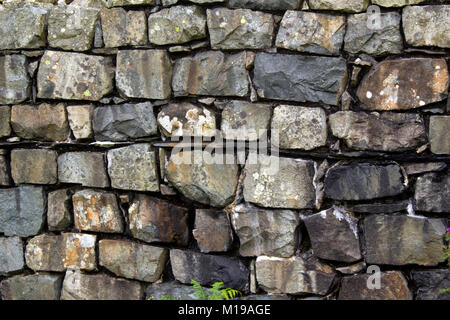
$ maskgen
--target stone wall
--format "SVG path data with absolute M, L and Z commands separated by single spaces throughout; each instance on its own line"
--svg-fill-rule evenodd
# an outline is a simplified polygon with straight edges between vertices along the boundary
M 0 7 L 0 286 L 1 299 L 157 299 L 166 294 L 192 299 L 191 279 L 207 285 L 220 281 L 254 299 L 450 299 L 450 293 L 438 295 L 438 290 L 450 286 L 450 272 L 443 253 L 450 209 L 450 114 L 449 89 L 450 7 L 448 1 L 404 0 L 215 0 L 68 0 L 66 5 L 50 0 L 28 2 L 4 0 Z M 245 151 L 228 164 L 197 162 L 188 164 L 175 161 L 180 154 L 194 160 L 203 158 L 208 139 L 220 134 L 229 140 L 247 140 Z M 279 154 L 275 175 L 263 162 L 250 162 L 252 141 L 269 139 Z M 195 151 L 176 152 L 174 137 L 203 136 Z M 370 289 L 371 273 L 378 266 L 381 288 Z M 260 160 L 275 159 L 261 153 Z

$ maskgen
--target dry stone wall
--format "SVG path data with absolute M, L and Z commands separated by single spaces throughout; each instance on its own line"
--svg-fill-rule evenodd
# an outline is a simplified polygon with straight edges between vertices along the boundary
M 450 293 L 438 294 L 439 289 L 450 287 L 450 272 L 443 251 L 450 213 L 450 102 L 449 98 L 450 2 L 433 0 L 124 0 L 4 0 L 0 2 L 0 288 L 1 299 L 159 299 L 165 295 L 193 299 L 192 278 L 207 286 L 217 281 L 244 293 L 244 299 L 450 299 Z M 206 161 L 210 148 L 220 160 L 223 138 L 239 145 L 225 153 L 228 162 Z M 255 156 L 255 141 L 268 145 L 272 153 Z M 370 287 L 374 276 L 379 278 L 380 288 Z M 184 141 L 181 152 L 177 141 Z

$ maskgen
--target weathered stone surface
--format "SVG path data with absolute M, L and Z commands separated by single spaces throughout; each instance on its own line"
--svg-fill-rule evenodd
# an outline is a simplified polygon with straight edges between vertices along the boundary
M 72 224 L 72 215 L 69 209 L 69 204 L 71 199 L 69 189 L 62 189 L 54 191 L 48 193 L 47 210 L 47 221 L 49 230 L 53 231 L 56 230 L 64 230 Z
M 103 8 L 100 13 L 103 37 L 105 47 L 110 48 L 130 45 L 134 46 L 147 44 L 148 40 L 147 35 L 147 19 L 144 11 L 127 11 L 122 8 L 115 8 L 109 9 Z
M 315 204 L 315 189 L 313 184 L 314 172 L 314 162 L 310 161 L 296 159 L 282 158 L 276 158 L 267 156 L 259 155 L 259 161 L 254 163 L 247 162 L 245 169 L 244 190 L 243 194 L 246 201 L 251 202 L 263 207 L 276 208 L 287 208 L 298 209 L 313 208 Z
M 369 114 L 360 112 L 342 111 L 330 115 L 329 121 L 332 132 L 336 137 L 344 139 L 348 147 L 359 150 L 388 151 L 402 151 L 413 150 L 427 143 L 427 138 L 425 126 L 423 119 L 420 115 L 416 114 L 393 113 Z
M 169 98 L 171 94 L 171 88 L 170 83 L 172 76 L 172 66 L 167 51 L 163 50 L 120 50 L 117 55 L 116 81 L 116 85 L 121 95 L 130 98 L 163 99 Z
M 187 0 L 193 3 L 202 4 L 217 3 L 221 2 L 225 2 L 227 0 Z
M 431 116 L 430 119 L 430 132 L 429 130 L 430 148 L 431 152 L 435 154 L 450 154 L 450 116 Z
M 7 55 L 5 56 L 0 56 L 0 70 L 2 70 L 2 75 L 0 78 L 0 104 L 13 104 L 20 103 L 28 99 L 31 93 L 31 82 L 27 70 L 27 66 L 28 64 L 25 56 L 21 55 Z
M 95 27 L 95 23 L 99 17 L 99 10 L 92 8 L 86 8 L 78 6 L 56 6 L 51 9 L 48 18 L 48 42 L 51 47 L 74 51 L 86 51 L 91 49 L 93 43 Z
M 161 277 L 163 270 L 168 259 L 168 251 L 167 249 L 125 241 L 115 240 L 101 240 L 99 243 L 99 264 L 118 276 L 148 282 L 155 282 Z
M 408 288 L 408 284 L 402 273 L 398 271 L 388 271 L 386 272 L 381 272 L 380 277 L 381 285 L 380 289 L 368 289 L 368 283 L 372 283 L 370 278 L 371 274 L 367 274 L 355 275 L 343 278 L 338 298 L 340 300 L 412 300 L 412 295 Z
M 0 276 L 6 276 L 18 272 L 23 269 L 24 265 L 23 250 L 23 245 L 21 239 L 18 237 L 0 237 Z M 3 288 L 1 291 L 3 292 Z
M 351 263 L 362 259 L 359 242 L 358 227 L 358 219 L 357 219 L 335 207 L 303 218 L 305 224 L 310 238 L 313 251 L 316 256 L 323 259 Z
M 64 233 L 60 235 L 52 235 L 44 234 L 34 237 L 27 243 L 25 255 L 26 262 L 28 267 L 35 271 L 63 271 L 69 268 L 75 268 L 85 270 L 96 270 L 96 256 L 95 252 L 96 236 L 94 235 L 75 233 Z
M 274 29 L 274 20 L 271 14 L 255 11 L 248 9 L 237 9 L 233 10 L 225 8 L 207 9 L 207 21 L 211 44 L 212 49 L 222 49 L 226 50 L 233 49 L 261 49 L 270 48 L 272 45 Z
M 73 134 L 76 139 L 87 139 L 92 137 L 93 133 L 92 123 L 93 117 L 94 105 L 77 105 L 75 106 L 67 106 L 67 113 L 69 124 Z
M 51 99 L 88 100 L 97 101 L 113 90 L 113 70 L 111 58 L 83 54 L 79 53 L 47 51 L 42 57 L 40 62 L 37 79 L 38 93 L 38 98 Z
M 156 0 L 102 0 L 102 1 L 108 8 L 112 7 L 131 6 L 150 5 L 154 5 L 156 4 Z
M 298 9 L 301 1 L 297 0 L 228 0 L 228 6 L 234 8 L 246 8 L 258 10 L 279 10 Z
M 27 5 L 18 7 L 4 8 L 0 12 L 0 49 L 31 49 L 43 47 L 46 43 L 46 24 L 48 9 L 43 6 L 28 4 Z
M 402 166 L 405 170 L 408 175 L 412 175 L 419 174 L 436 171 L 441 171 L 447 168 L 447 164 L 444 162 L 428 162 L 426 163 L 406 163 L 402 164 Z
M 274 131 L 278 133 L 278 138 L 273 139 L 272 144 L 282 149 L 296 149 L 311 150 L 326 145 L 327 137 L 327 120 L 325 111 L 321 108 L 310 108 L 284 105 L 280 105 L 274 109 L 271 125 L 272 137 L 274 137 Z
M 447 65 L 444 59 L 418 58 L 406 58 L 395 60 L 385 60 L 378 64 L 364 77 L 358 89 L 357 93 L 358 97 L 361 102 L 361 108 L 367 110 L 406 110 L 421 107 L 425 105 L 443 100 L 447 97 L 447 93 L 449 82 L 449 77 Z
M 8 160 L 6 158 L 2 153 L 3 150 L 0 150 L 0 186 L 9 186 L 10 184 L 10 176 L 8 164 Z
M 226 212 L 210 209 L 197 209 L 195 213 L 195 225 L 192 233 L 197 242 L 201 252 L 205 253 L 214 252 L 227 252 L 231 247 L 233 239 L 233 234 L 228 216 Z
M 63 277 L 61 275 L 39 274 L 31 274 L 33 275 L 17 276 L 6 279 L 0 283 L 0 289 L 3 300 L 59 300 Z
M 108 151 L 107 157 L 108 159 L 108 171 L 112 187 L 118 189 L 142 191 L 159 191 L 158 167 L 156 161 L 156 156 L 155 151 L 152 150 L 151 144 L 136 144 L 133 145 Z
M 378 165 L 367 163 L 353 163 L 335 166 L 328 171 L 324 182 L 325 192 L 328 197 L 337 200 L 366 200 L 391 196 L 395 196 L 401 193 L 405 190 L 404 179 L 401 169 L 398 165 L 393 164 L 385 165 Z
M 329 290 L 335 278 L 335 273 L 332 267 L 322 263 L 314 258 L 306 259 L 296 256 L 287 259 L 273 257 L 261 256 L 256 259 L 256 275 L 259 286 L 265 291 L 271 293 L 302 294 L 309 293 L 314 294 L 325 295 Z
M 248 300 L 253 301 L 267 301 L 286 300 L 291 300 L 293 299 L 289 296 L 284 294 L 266 294 L 264 295 L 250 295 L 242 297 L 235 298 L 236 300 L 240 300 L 244 301 Z
M 206 16 L 204 11 L 201 7 L 195 6 L 175 6 L 161 10 L 155 13 L 150 14 L 148 20 L 148 33 L 150 43 L 159 45 L 176 44 L 180 44 L 192 41 L 192 40 L 201 39 L 206 37 Z
M 249 91 L 249 84 L 245 61 L 245 53 L 239 53 L 231 55 L 225 54 L 219 51 L 206 51 L 191 57 L 182 58 L 176 61 L 172 82 L 172 86 L 175 96 L 201 95 L 220 96 L 238 96 L 242 97 L 247 95 Z
M 268 210 L 262 209 L 246 204 L 240 204 L 234 208 L 232 216 L 232 221 L 234 229 L 239 237 L 240 245 L 239 252 L 241 256 L 262 256 L 260 255 L 274 256 L 287 258 L 292 256 L 295 252 L 298 240 L 297 237 L 297 228 L 299 224 L 299 216 L 295 211 L 287 210 Z
M 104 163 L 104 154 L 96 152 L 68 152 L 58 156 L 58 176 L 59 182 L 68 183 L 81 184 L 82 186 L 103 188 L 109 186 L 109 182 Z
M 146 298 L 150 300 L 162 300 L 163 296 L 168 296 L 184 300 L 197 300 L 197 297 L 195 295 L 195 291 L 192 286 L 182 285 L 175 281 L 169 281 L 171 282 L 166 282 L 155 284 L 149 285 L 146 290 Z
M 430 5 L 426 6 L 408 6 L 403 9 L 403 17 L 402 15 L 403 27 L 406 41 L 409 45 L 416 46 L 433 46 L 445 48 L 450 48 L 450 7 L 446 5 Z
M 318 57 L 277 54 L 258 53 L 255 60 L 254 79 L 254 84 L 260 97 L 269 99 L 284 100 L 303 102 L 307 101 L 312 102 L 320 102 L 333 105 L 338 105 L 339 100 L 347 81 L 347 69 L 345 60 L 342 58 Z
M 450 174 L 442 175 L 434 173 L 429 173 L 418 178 L 416 182 L 414 198 L 415 202 L 415 209 L 419 211 L 446 213 L 450 212 Z
M 364 13 L 352 15 L 348 17 L 347 27 L 344 50 L 353 54 L 360 53 L 364 53 L 376 56 L 391 54 L 398 54 L 402 52 L 403 48 L 403 40 L 400 29 L 401 19 L 401 15 L 396 12 L 379 13 L 379 27 L 373 28 L 375 27 L 368 28 L 368 21 L 370 21 L 371 15 L 370 13 Z
M 365 259 L 368 264 L 380 264 L 399 265 L 416 264 L 426 266 L 434 266 L 445 260 L 443 256 L 442 249 L 444 246 L 444 235 L 446 231 L 445 220 L 420 217 L 403 216 L 374 215 L 367 217 L 364 221 L 364 231 L 366 246 L 366 254 Z
M 157 120 L 163 134 L 168 137 L 197 136 L 213 137 L 216 133 L 216 121 L 215 114 L 206 108 L 201 107 L 188 103 L 172 103 L 162 108 L 158 114 Z
M 401 7 L 409 5 L 418 4 L 423 2 L 426 0 L 372 0 L 372 4 L 377 5 L 384 7 Z
M 333 10 L 347 12 L 361 12 L 366 10 L 370 2 L 369 0 L 309 0 L 308 2 L 310 9 L 315 10 Z
M 10 136 L 11 132 L 10 120 L 11 116 L 11 108 L 8 106 L 0 106 L 0 138 L 6 137 Z
M 123 141 L 151 136 L 157 134 L 157 125 L 153 110 L 153 106 L 151 102 L 142 102 L 144 103 L 132 104 L 127 104 L 107 106 L 102 106 L 95 109 L 93 115 L 93 128 L 96 140 L 117 141 Z
M 224 139 L 233 140 L 239 140 L 256 141 L 265 137 L 268 133 L 272 109 L 270 105 L 266 104 L 251 103 L 243 101 L 230 101 L 224 108 L 222 112 L 221 130 Z
M 14 131 L 19 137 L 26 139 L 32 139 L 56 141 L 65 141 L 69 136 L 69 128 L 65 106 L 62 103 L 55 105 L 44 103 L 37 106 L 29 105 L 16 105 L 12 107 L 11 114 L 11 124 Z
M 170 252 L 170 259 L 173 273 L 176 279 L 183 283 L 189 284 L 193 279 L 199 282 L 203 285 L 211 285 L 216 282 L 223 282 L 225 287 L 235 289 L 241 291 L 247 291 L 249 284 L 249 272 L 246 266 L 238 259 L 224 256 L 213 255 L 197 253 L 192 251 L 173 249 Z
M 306 52 L 327 55 L 339 55 L 340 50 L 344 39 L 345 29 L 345 17 L 311 12 L 295 11 L 288 10 L 284 14 L 276 40 L 276 46 L 280 48 L 288 49 L 302 52 Z
M 96 191 L 87 189 L 75 193 L 72 198 L 73 204 L 75 229 L 79 230 L 112 233 L 122 233 L 124 228 L 121 211 L 120 211 L 115 194 L 101 191 Z
M 166 170 L 166 175 L 169 182 L 186 197 L 195 201 L 215 207 L 224 207 L 233 201 L 238 181 L 238 165 L 234 162 L 233 164 L 222 161 L 222 164 L 215 162 L 211 154 L 206 151 L 195 150 L 193 151 L 182 151 L 171 156 Z M 220 160 L 224 160 L 221 156 Z
M 419 300 L 450 300 L 450 292 L 443 293 L 439 294 L 439 291 L 443 289 L 450 288 L 450 270 L 446 269 L 433 269 L 435 270 L 412 271 L 412 277 L 414 284 L 418 289 L 416 299 Z
M 154 242 L 173 243 L 177 245 L 187 246 L 189 239 L 188 216 L 188 209 L 171 204 L 167 201 L 141 194 L 137 194 L 130 205 L 128 213 L 129 215 L 130 230 L 133 236 L 138 239 L 147 242 Z
M 347 210 L 358 213 L 371 214 L 386 214 L 398 212 L 402 211 L 406 211 L 410 204 L 410 200 L 403 200 L 403 201 L 383 203 L 378 203 L 358 204 L 346 205 Z
M 26 237 L 36 235 L 41 229 L 44 223 L 45 217 L 45 197 L 43 188 L 34 186 L 20 186 L 20 187 L 8 189 L 0 189 L 0 232 L 3 232 L 5 236 L 15 236 Z
M 365 262 L 363 261 L 347 266 L 336 268 L 336 272 L 337 271 L 343 274 L 352 274 L 359 273 L 364 270 L 365 270 L 367 266 Z
M 11 171 L 13 180 L 17 184 L 29 183 L 30 184 L 55 184 L 57 181 L 57 154 L 55 150 L 37 149 L 15 149 L 11 151 Z
M 133 281 L 112 277 L 105 274 L 85 274 L 77 270 L 68 270 L 65 275 L 61 297 L 62 300 L 140 300 L 143 296 L 144 292 L 140 283 L 136 281 Z

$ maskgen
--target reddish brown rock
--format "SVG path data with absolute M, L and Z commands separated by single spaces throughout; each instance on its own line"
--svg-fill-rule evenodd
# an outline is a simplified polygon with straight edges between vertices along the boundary
M 233 237 L 229 219 L 226 213 L 222 211 L 203 209 L 197 209 L 195 219 L 195 228 L 193 231 L 193 235 L 199 245 L 200 251 L 204 253 L 215 252 L 224 252 L 229 250 L 233 241 Z

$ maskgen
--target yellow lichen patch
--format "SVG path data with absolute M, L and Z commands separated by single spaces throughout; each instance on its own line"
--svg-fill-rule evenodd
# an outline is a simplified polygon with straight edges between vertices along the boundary
M 245 24 L 246 22 L 245 16 L 242 16 L 241 19 L 240 23 L 241 21 L 241 24 Z
M 89 90 L 85 90 L 83 94 L 84 96 L 89 97 L 91 96 L 91 94 Z

